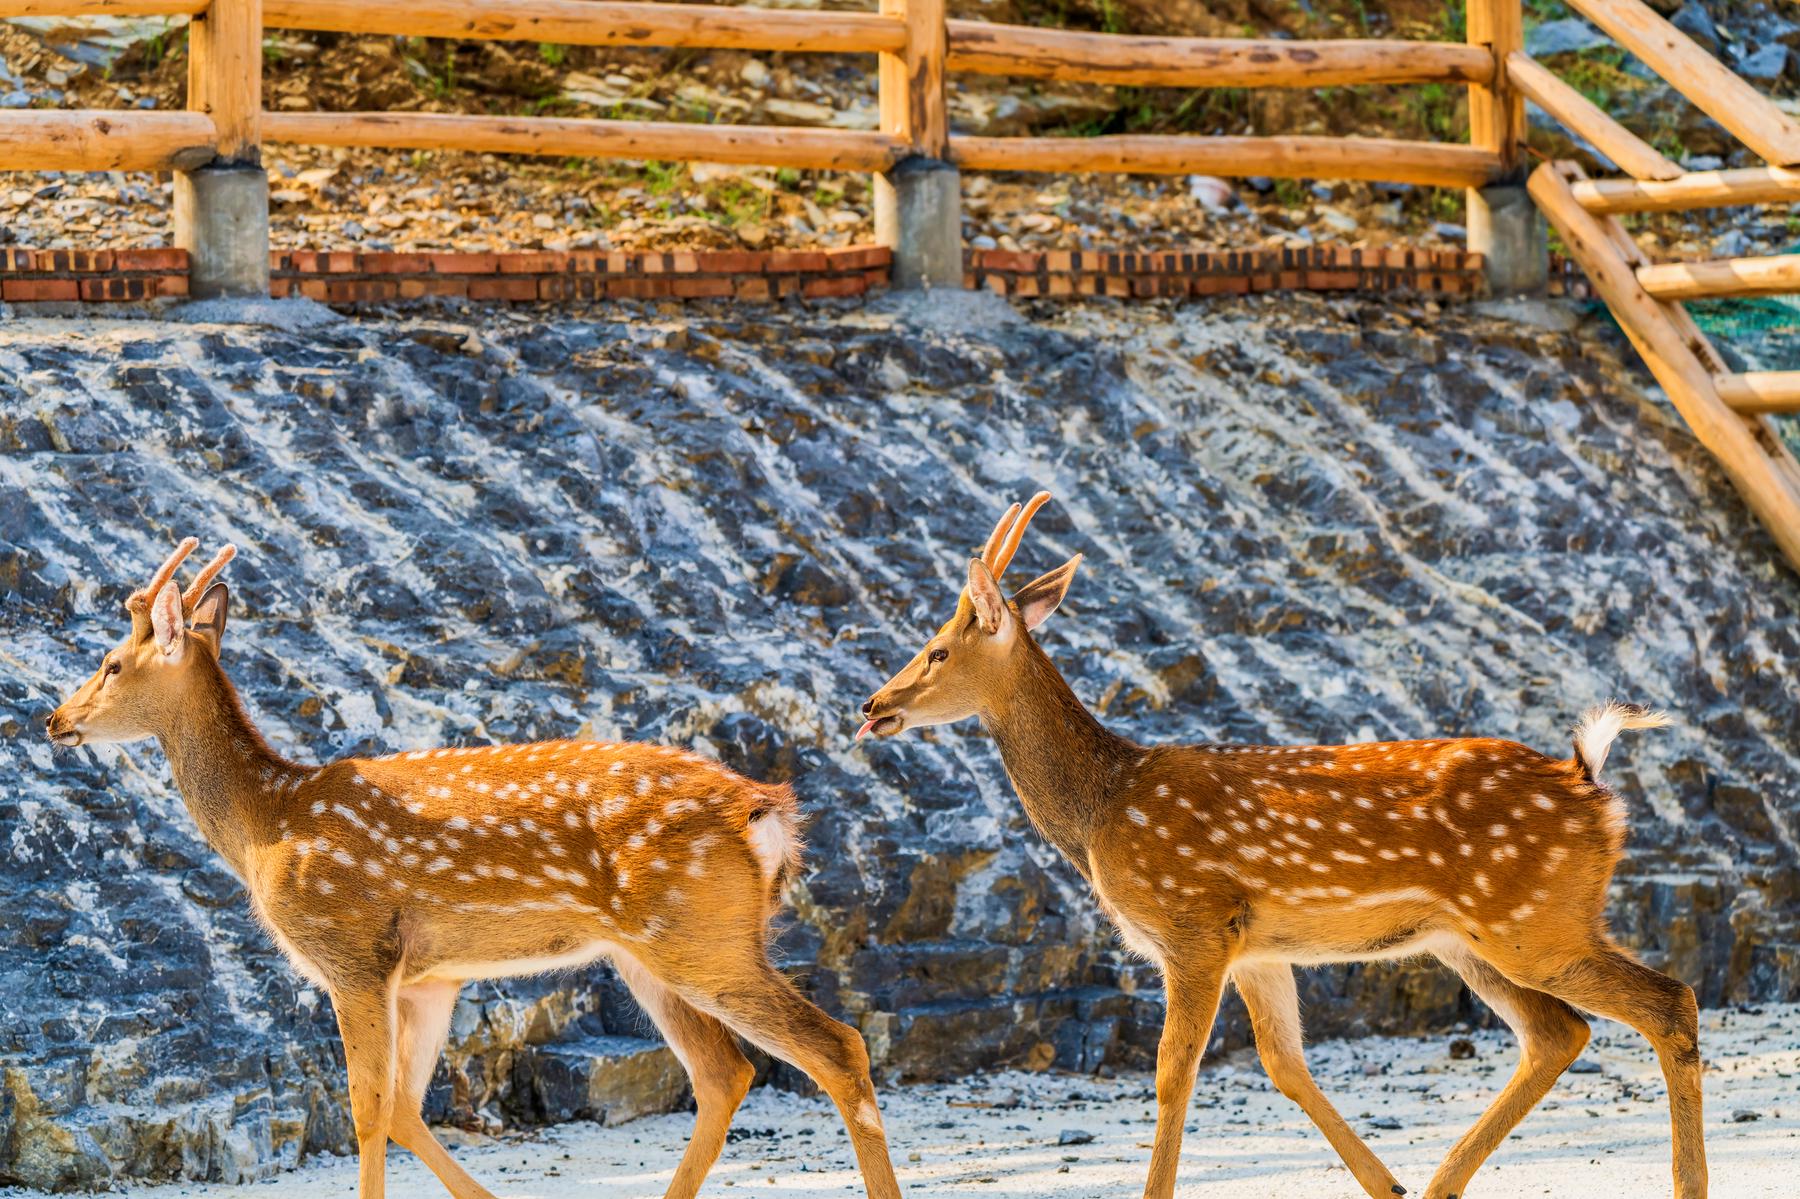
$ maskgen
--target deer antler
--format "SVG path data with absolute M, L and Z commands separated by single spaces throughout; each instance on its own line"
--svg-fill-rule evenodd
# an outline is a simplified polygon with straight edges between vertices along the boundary
M 1015 503 L 992 534 L 983 555 L 983 560 L 988 566 L 996 581 L 1000 580 L 1018 549 L 1026 529 L 1036 512 L 1053 497 L 1048 491 L 1039 491 L 1021 508 Z
M 153 576 L 146 587 L 131 593 L 126 602 L 127 611 L 143 615 L 148 612 L 150 604 L 154 597 L 173 576 L 178 567 L 199 545 L 198 539 L 190 536 L 182 540 Z
M 236 552 L 235 545 L 227 543 L 219 549 L 212 559 L 198 574 L 183 595 L 183 613 L 190 613 L 214 579 L 235 556 Z
M 1003 514 L 990 535 L 980 556 L 982 561 L 991 567 L 1004 537 L 1021 510 L 1021 504 L 1013 503 Z

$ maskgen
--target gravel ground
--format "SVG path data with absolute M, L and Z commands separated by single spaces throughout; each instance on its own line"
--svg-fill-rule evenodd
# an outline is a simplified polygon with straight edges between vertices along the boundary
M 902 1182 L 911 1195 L 1056 1196 L 1129 1195 L 1141 1188 L 1155 1116 L 1149 1077 L 1107 1079 L 1006 1073 L 951 1084 L 886 1088 L 884 1108 Z M 1584 1057 L 1477 1177 L 1476 1199 L 1592 1193 L 1644 1197 L 1669 1194 L 1667 1109 L 1661 1079 L 1646 1042 L 1626 1028 L 1601 1022 Z M 1474 1055 L 1452 1057 L 1453 1037 L 1325 1042 L 1308 1051 L 1314 1071 L 1341 1109 L 1416 1196 L 1456 1137 L 1475 1119 L 1511 1070 L 1515 1051 L 1507 1033 L 1470 1034 Z M 1703 1013 L 1712 1199 L 1764 1199 L 1792 1195 L 1800 1142 L 1800 1005 Z M 1178 1195 L 1263 1199 L 1276 1192 L 1328 1199 L 1361 1194 L 1299 1110 L 1272 1090 L 1253 1057 L 1239 1054 L 1205 1071 L 1195 1091 Z M 526 1138 L 463 1142 L 458 1156 L 503 1199 L 638 1199 L 662 1195 L 685 1143 L 690 1118 L 672 1114 L 616 1127 L 570 1124 Z M 798 1199 L 861 1192 L 841 1127 L 829 1104 L 763 1088 L 746 1102 L 705 1193 L 748 1186 L 769 1199 Z M 315 1165 L 258 1185 L 143 1188 L 144 1199 L 193 1194 L 211 1199 L 281 1199 L 352 1193 L 356 1181 L 353 1161 Z M 443 1193 L 422 1165 L 396 1149 L 391 1157 L 389 1195 L 404 1199 Z

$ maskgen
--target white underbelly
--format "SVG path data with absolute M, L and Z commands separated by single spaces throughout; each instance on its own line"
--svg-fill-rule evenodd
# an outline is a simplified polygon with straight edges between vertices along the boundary
M 474 960 L 447 960 L 435 963 L 424 973 L 407 982 L 434 980 L 457 981 L 518 977 L 544 974 L 583 968 L 615 951 L 617 947 L 603 940 L 594 940 L 562 954 L 547 956 L 514 958 L 490 961 Z
M 1327 946 L 1317 948 L 1295 949 L 1284 947 L 1263 949 L 1254 946 L 1241 955 L 1240 960 L 1253 963 L 1276 962 L 1305 966 L 1401 959 L 1428 954 L 1440 956 L 1440 951 L 1455 951 L 1461 947 L 1461 942 L 1454 934 L 1441 930 L 1431 930 L 1409 940 L 1378 948 L 1337 949 Z

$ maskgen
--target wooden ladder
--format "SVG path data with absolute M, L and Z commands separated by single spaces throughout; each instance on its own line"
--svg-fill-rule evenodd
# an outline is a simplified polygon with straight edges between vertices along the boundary
M 1574 162 L 1544 162 L 1529 178 L 1530 193 L 1699 441 L 1714 455 L 1795 570 L 1800 571 L 1800 467 L 1771 424 L 1769 414 L 1800 412 L 1800 371 L 1732 373 L 1681 303 L 1688 299 L 1800 292 L 1800 256 L 1725 259 L 1698 263 L 1652 264 L 1617 218 L 1622 213 L 1800 200 L 1800 125 L 1639 0 L 1568 0 L 1571 4 L 1772 166 L 1688 174 L 1528 56 L 1515 50 L 1503 60 L 1508 83 L 1618 165 L 1630 179 L 1589 180 Z

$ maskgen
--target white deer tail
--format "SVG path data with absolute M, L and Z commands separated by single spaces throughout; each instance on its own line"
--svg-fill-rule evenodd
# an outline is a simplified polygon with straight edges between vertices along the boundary
M 1584 714 L 1574 729 L 1573 741 L 1576 760 L 1581 764 L 1589 782 L 1596 783 L 1613 742 L 1621 731 L 1632 729 L 1659 728 L 1670 724 L 1668 716 L 1637 705 L 1610 700 L 1605 703 L 1590 709 Z

